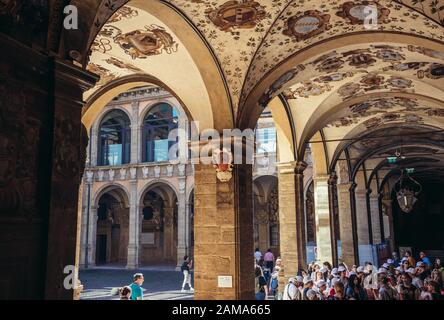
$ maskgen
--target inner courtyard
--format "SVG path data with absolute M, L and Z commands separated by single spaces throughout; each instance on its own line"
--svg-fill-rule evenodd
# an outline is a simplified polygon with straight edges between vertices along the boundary
M 119 300 L 117 290 L 144 276 L 142 298 L 157 300 L 313 300 L 408 300 L 432 300 L 444 298 L 444 130 L 444 1 L 431 0 L 327 1 L 307 0 L 52 0 L 38 1 L 6 0 L 0 2 L 0 299 Z M 72 270 L 73 280 L 66 286 L 67 271 Z M 67 3 L 73 8 L 72 17 L 65 11 Z M 301 297 L 289 288 L 301 287 Z

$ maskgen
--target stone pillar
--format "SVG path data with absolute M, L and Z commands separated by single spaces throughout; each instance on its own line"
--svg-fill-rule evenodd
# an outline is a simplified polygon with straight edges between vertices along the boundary
M 359 264 L 363 266 L 366 261 L 372 262 L 372 263 L 377 266 L 377 260 L 373 250 L 373 242 L 372 225 L 371 214 L 369 204 L 369 195 L 372 191 L 369 189 L 360 189 L 362 188 L 356 190 L 355 196 L 356 206 L 356 215 L 358 230 L 359 256 Z
M 163 230 L 164 238 L 164 259 L 168 261 L 171 261 L 177 257 L 173 255 L 174 241 L 174 207 L 165 207 L 164 210 L 164 232 Z
M 341 242 L 341 246 L 342 256 L 341 262 L 344 262 L 348 265 L 352 265 L 358 262 L 358 241 L 355 228 L 356 228 L 354 216 L 352 212 L 352 207 L 351 198 L 354 197 L 354 191 L 352 195 L 351 192 L 354 190 L 355 184 L 351 183 L 337 183 L 338 199 L 338 205 L 340 225 Z
M 91 192 L 93 184 L 91 180 L 85 180 L 84 185 L 82 199 L 82 209 L 81 232 L 81 240 L 80 244 L 81 248 L 80 252 L 79 267 L 86 268 L 90 266 L 90 260 L 89 258 L 91 230 L 90 231 L 91 219 L 95 218 L 91 216 L 92 212 L 92 196 Z
M 374 192 L 373 192 L 371 193 L 370 193 L 368 198 L 371 215 L 372 227 L 373 243 L 378 244 L 383 242 L 384 241 L 383 236 L 383 230 L 381 230 L 380 211 L 379 203 L 380 199 L 378 194 Z
M 338 178 L 335 172 L 332 172 L 328 180 L 329 211 L 330 217 L 330 230 L 332 250 L 332 261 L 333 265 L 338 265 L 338 236 L 336 226 L 337 213 L 336 210 L 335 201 L 336 201 L 335 197 L 337 190 L 337 180 Z
M 330 226 L 331 228 L 329 201 L 329 188 L 328 181 L 331 176 L 325 175 L 320 176 L 313 177 L 314 185 L 315 216 L 316 226 L 317 260 L 322 262 L 327 261 L 332 263 L 332 241 Z
M 96 244 L 97 232 L 98 212 L 98 208 L 95 206 L 91 206 L 90 211 L 90 216 L 89 220 L 90 222 L 89 226 L 88 245 L 88 267 L 92 267 L 96 265 Z
M 185 220 L 185 228 L 186 226 L 185 234 L 185 238 L 186 254 L 190 256 L 193 256 L 193 252 L 191 252 L 191 234 L 193 226 L 191 224 L 191 205 L 187 200 L 186 204 L 185 215 L 186 213 Z
M 129 236 L 128 247 L 127 264 L 126 268 L 132 270 L 139 268 L 139 259 L 140 237 L 142 221 L 141 222 L 142 216 L 140 212 L 140 208 L 137 197 L 138 193 L 137 186 L 137 180 L 130 180 L 130 199 L 129 222 Z
M 131 135 L 131 158 L 130 163 L 133 164 L 140 163 L 141 161 L 141 150 L 142 146 L 140 138 L 139 112 L 139 102 L 140 101 L 136 100 L 131 102 L 132 110 Z
M 284 272 L 283 273 L 285 278 L 296 275 L 300 268 L 305 268 L 306 264 L 305 233 L 304 208 L 303 179 L 303 172 L 308 165 L 304 162 L 293 162 L 289 163 L 281 163 L 277 164 L 278 170 L 279 208 L 280 242 L 280 249 Z
M 65 288 L 63 284 L 65 279 L 64 268 L 68 266 L 79 266 L 76 257 L 79 188 L 86 161 L 86 150 L 88 142 L 88 136 L 85 128 L 81 122 L 81 116 L 83 104 L 83 93 L 91 87 L 97 78 L 81 69 L 65 62 L 56 59 L 51 62 L 53 69 L 53 79 L 54 83 L 53 92 L 52 126 L 53 130 L 52 136 L 48 142 L 52 147 L 51 166 L 50 173 L 46 176 L 50 178 L 48 191 L 50 199 L 48 233 L 48 245 L 46 265 L 46 276 L 45 299 L 73 299 L 74 291 L 70 288 Z
M 188 249 L 187 237 L 187 233 L 189 229 L 187 226 L 188 220 L 187 216 L 188 214 L 188 208 L 186 196 L 186 177 L 179 177 L 179 184 L 178 207 L 178 222 L 177 229 L 178 227 L 177 238 L 178 236 L 177 243 L 177 269 L 180 270 L 180 267 L 183 261 L 183 256 L 187 255 Z
M 254 299 L 254 265 L 252 193 L 252 165 L 244 164 L 233 164 L 232 178 L 228 181 L 221 181 L 217 176 L 216 169 L 210 164 L 200 163 L 195 165 L 195 213 L 194 217 L 195 243 L 194 249 L 195 267 L 195 299 L 199 300 L 208 299 Z M 227 276 L 232 277 L 232 287 L 224 288 L 218 286 L 218 276 Z
M 394 228 L 392 205 L 393 200 L 389 198 L 386 197 L 381 200 L 381 204 L 384 208 L 383 213 L 383 218 L 384 232 L 385 238 L 389 243 L 392 251 L 396 251 L 397 249 L 395 245 Z

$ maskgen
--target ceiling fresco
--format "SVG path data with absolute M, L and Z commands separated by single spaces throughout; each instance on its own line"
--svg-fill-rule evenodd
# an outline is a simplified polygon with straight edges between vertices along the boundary
M 232 96 L 233 106 L 236 112 L 244 81 L 252 58 L 276 19 L 282 11 L 292 0 L 196 0 L 167 0 L 172 4 L 181 9 L 187 17 L 191 19 L 197 28 L 204 36 L 216 55 L 222 68 Z
M 361 21 L 363 5 L 377 5 L 380 30 L 406 32 L 436 39 L 444 39 L 443 35 L 435 30 L 440 27 L 433 21 L 419 13 L 419 11 L 438 18 L 438 13 L 423 1 L 422 6 L 415 6 L 416 11 L 392 1 L 357 1 L 351 2 L 337 0 L 324 2 L 313 10 L 313 1 L 302 0 L 165 0 L 177 8 L 191 21 L 204 37 L 215 54 L 226 79 L 233 103 L 234 112 L 236 112 L 243 92 L 244 97 L 261 78 L 278 63 L 299 50 L 309 45 L 333 36 L 365 30 Z M 141 22 L 140 15 L 147 14 L 131 7 L 131 1 L 121 9 L 104 25 L 93 45 L 93 52 L 106 53 L 119 46 L 131 60 L 148 59 L 154 56 L 172 55 L 180 50 L 180 42 L 159 20 L 155 23 Z M 120 68 L 112 64 L 106 66 L 100 63 L 99 67 L 90 65 L 91 71 L 98 71 L 105 78 L 98 85 L 105 83 L 109 79 L 136 72 L 139 67 L 134 65 Z M 354 54 L 345 58 L 344 62 L 364 68 L 366 63 L 372 65 L 372 57 L 368 61 L 364 51 L 359 62 Z M 339 61 L 328 61 L 317 66 L 305 66 L 314 72 L 332 70 Z M 319 87 L 307 85 L 315 92 L 328 90 L 328 85 L 324 84 Z M 131 20 L 131 29 L 118 27 L 122 22 Z M 283 77 L 291 77 L 291 73 L 298 70 L 298 66 Z M 390 57 L 390 51 L 385 59 L 397 59 L 396 54 Z M 414 1 L 408 6 L 413 6 Z
M 260 80 L 278 64 L 297 52 L 309 46 L 332 37 L 364 31 L 370 32 L 374 30 L 366 30 L 363 23 L 365 5 L 372 5 L 377 6 L 379 19 L 376 31 L 404 32 L 442 41 L 444 40 L 444 33 L 440 32 L 441 26 L 418 12 L 393 1 L 358 1 L 348 2 L 336 0 L 325 2 L 318 6 L 317 10 L 313 10 L 313 1 L 292 1 L 279 16 L 263 41 L 255 56 L 247 75 L 241 102 L 245 101 L 246 96 Z M 319 71 L 333 71 L 335 64 L 340 66 L 342 61 L 329 61 L 327 66 L 317 66 Z M 351 61 L 359 64 L 372 64 L 372 59 L 364 59 L 364 61 Z M 385 59 L 398 59 L 402 57 L 396 55 Z M 351 57 L 344 57 L 344 61 L 349 58 Z
M 188 108 L 194 119 L 198 119 L 198 108 L 211 108 L 209 94 L 201 74 L 189 52 L 184 45 L 164 23 L 144 10 L 126 5 L 121 8 L 110 18 L 97 35 L 91 47 L 91 53 L 87 69 L 99 75 L 100 79 L 94 88 L 85 93 L 84 97 L 85 101 L 95 92 L 111 81 L 130 75 L 141 74 L 146 74 L 159 79 L 170 89 L 175 93 Z
M 341 86 L 339 93 L 343 98 L 377 89 L 407 89 L 412 87 L 411 79 L 420 80 L 440 88 L 444 87 L 444 53 L 417 46 L 408 45 L 389 45 L 382 43 L 373 43 L 375 44 L 349 46 L 340 50 L 335 50 L 312 59 L 287 72 L 274 83 L 258 102 L 265 106 L 268 101 L 284 90 L 284 95 L 289 99 L 307 98 L 328 93 Z M 392 76 L 388 78 L 372 74 L 372 71 Z M 430 80 L 440 80 L 435 82 Z M 302 99 L 303 103 L 307 101 Z

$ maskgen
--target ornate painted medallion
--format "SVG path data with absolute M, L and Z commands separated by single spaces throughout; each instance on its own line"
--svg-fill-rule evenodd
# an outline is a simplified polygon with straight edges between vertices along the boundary
M 389 23 L 389 18 L 390 10 L 382 6 L 378 3 L 373 1 L 359 1 L 358 3 L 350 1 L 342 4 L 341 10 L 337 12 L 337 15 L 343 18 L 348 20 L 351 24 L 355 25 L 359 24 L 363 24 L 367 18 L 371 15 L 372 11 L 376 9 L 377 11 L 378 24 Z
M 250 29 L 255 27 L 260 21 L 266 17 L 265 7 L 260 5 L 258 2 L 251 0 L 241 1 L 237 1 L 229 1 L 216 9 L 209 9 L 205 12 L 207 16 L 217 27 L 223 31 L 231 31 L 236 28 L 245 29 Z
M 164 52 L 170 54 L 177 51 L 178 45 L 170 34 L 162 27 L 155 25 L 145 26 L 146 30 L 140 29 L 124 34 L 120 34 L 115 37 L 114 40 L 122 49 L 134 59 L 139 58 L 144 59 L 149 56 L 158 55 Z
M 294 16 L 288 19 L 287 24 L 286 22 L 287 28 L 283 32 L 283 34 L 288 36 L 293 37 L 298 41 L 302 41 L 318 35 L 331 28 L 331 26 L 329 23 L 330 19 L 330 15 L 322 13 L 316 10 L 310 10 L 305 12 L 301 15 Z

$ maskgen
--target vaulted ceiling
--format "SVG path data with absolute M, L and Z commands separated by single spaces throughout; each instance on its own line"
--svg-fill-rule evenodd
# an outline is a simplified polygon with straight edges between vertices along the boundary
M 221 72 L 231 104 L 233 117 L 238 118 L 239 109 L 246 103 L 252 90 L 275 69 L 288 59 L 309 47 L 340 37 L 369 32 L 383 32 L 395 35 L 403 33 L 442 42 L 444 38 L 442 30 L 443 19 L 440 1 L 356 1 L 270 0 L 164 0 L 159 2 L 169 9 L 173 10 L 192 27 L 205 44 L 213 56 Z M 170 78 L 172 69 L 176 71 L 176 78 L 186 77 L 197 82 L 202 81 L 196 73 L 188 72 L 187 68 L 191 68 L 190 57 L 196 63 L 197 58 L 189 53 L 187 61 L 187 39 L 173 31 L 177 21 L 166 21 L 160 10 L 152 11 L 140 0 L 130 1 L 110 1 L 111 5 L 101 4 L 95 17 L 95 26 L 101 26 L 95 39 L 90 37 L 93 53 L 89 58 L 90 62 L 89 69 L 103 74 L 99 87 L 112 78 L 139 72 L 153 72 L 154 66 L 163 65 L 164 80 Z M 266 102 L 289 85 L 285 81 L 289 74 L 285 74 L 277 83 L 266 91 L 262 102 Z M 364 24 L 366 6 L 371 6 L 377 10 L 378 19 L 376 28 L 370 31 Z M 306 63 L 304 72 L 315 75 L 318 71 L 314 64 Z M 123 3 L 127 3 L 110 18 L 105 20 L 107 16 Z M 85 54 L 81 54 L 79 49 L 79 61 L 85 61 Z M 186 89 L 197 94 L 195 86 Z M 390 58 L 381 57 L 386 63 Z

